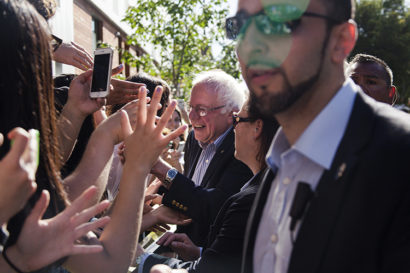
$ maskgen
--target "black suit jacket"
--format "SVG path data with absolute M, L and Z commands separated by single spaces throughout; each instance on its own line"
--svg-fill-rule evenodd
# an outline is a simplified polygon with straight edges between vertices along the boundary
M 202 150 L 195 139 L 192 131 L 188 138 L 185 151 L 185 175 L 177 174 L 170 188 L 165 194 L 163 198 L 163 204 L 170 207 L 181 211 L 193 219 L 193 223 L 187 226 L 182 227 L 178 227 L 177 232 L 186 233 L 197 246 L 205 246 L 206 240 L 210 225 L 214 222 L 215 218 L 224 202 L 232 195 L 238 192 L 243 185 L 253 176 L 251 171 L 246 165 L 234 158 L 234 133 L 231 128 L 230 130 L 217 150 L 207 169 L 200 186 L 196 186 L 191 179 L 195 170 L 197 162 Z
M 356 98 L 349 122 L 334 159 L 330 170 L 323 173 L 313 198 L 305 214 L 292 251 L 288 271 L 290 273 L 309 273 L 313 272 L 332 273 L 339 273 L 355 272 L 359 273 L 396 272 L 410 272 L 410 162 L 408 158 L 410 154 L 410 120 L 408 115 L 395 110 L 388 105 L 377 103 L 360 92 Z M 252 272 L 253 254 L 255 239 L 263 208 L 273 180 L 272 178 L 263 181 L 255 201 L 248 224 L 242 272 Z

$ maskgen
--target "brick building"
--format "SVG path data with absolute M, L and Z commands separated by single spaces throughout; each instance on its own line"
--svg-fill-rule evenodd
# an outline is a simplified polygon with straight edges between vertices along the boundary
M 52 31 L 52 33 L 65 41 L 74 41 L 79 44 L 92 55 L 99 41 L 109 45 L 114 49 L 113 66 L 118 66 L 121 62 L 121 54 L 119 49 L 126 49 L 132 54 L 138 56 L 144 52 L 143 48 L 130 46 L 126 45 L 126 37 L 131 34 L 131 30 L 126 23 L 120 21 L 125 15 L 126 9 L 135 2 L 131 0 L 56 0 L 58 6 L 55 16 L 49 20 Z M 81 71 L 70 66 L 64 65 L 57 63 L 53 63 L 54 74 L 71 73 L 80 73 Z M 124 76 L 137 72 L 135 67 L 130 67 L 124 64 L 125 68 L 123 72 Z

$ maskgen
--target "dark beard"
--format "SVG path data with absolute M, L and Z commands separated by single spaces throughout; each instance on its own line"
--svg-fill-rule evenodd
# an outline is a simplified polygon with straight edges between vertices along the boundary
M 266 86 L 261 86 L 262 93 L 259 97 L 252 89 L 250 92 L 249 111 L 260 113 L 263 118 L 270 119 L 276 114 L 281 112 L 287 109 L 292 105 L 308 90 L 312 88 L 319 78 L 322 67 L 322 61 L 316 73 L 311 77 L 305 81 L 293 87 L 290 84 L 287 75 L 281 68 L 279 73 L 283 75 L 284 81 L 284 90 L 276 94 L 272 94 L 268 91 Z
M 284 82 L 283 90 L 282 90 L 276 94 L 272 94 L 267 88 L 267 86 L 262 86 L 261 89 L 262 95 L 257 96 L 255 91 L 248 85 L 250 91 L 249 104 L 249 111 L 259 113 L 263 118 L 270 119 L 276 114 L 285 111 L 291 106 L 316 84 L 321 74 L 327 45 L 329 40 L 332 25 L 327 24 L 325 38 L 322 45 L 320 56 L 320 62 L 315 74 L 306 80 L 294 86 L 291 85 L 285 71 L 280 66 L 278 69 L 279 74 L 283 76 Z

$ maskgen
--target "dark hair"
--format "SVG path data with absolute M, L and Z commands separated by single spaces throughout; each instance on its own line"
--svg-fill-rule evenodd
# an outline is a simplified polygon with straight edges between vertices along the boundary
M 36 8 L 37 12 L 47 20 L 52 17 L 53 17 L 56 11 L 56 4 L 55 0 L 26 0 L 29 2 Z
M 254 107 L 245 107 L 249 118 L 255 121 L 259 119 L 263 121 L 262 133 L 261 134 L 260 147 L 256 157 L 257 160 L 260 164 L 261 169 L 264 169 L 266 166 L 265 158 L 267 153 L 269 149 L 274 136 L 276 132 L 279 127 L 279 123 L 277 122 L 275 118 L 268 119 L 264 118 L 262 114 Z M 249 103 L 249 99 L 246 103 L 247 104 Z
M 348 21 L 350 19 L 354 19 L 355 8 L 355 4 L 354 0 L 321 0 L 322 4 L 326 7 L 327 11 L 327 15 L 336 20 L 342 22 Z
M 40 130 L 40 165 L 37 173 L 47 177 L 48 182 L 62 200 L 67 201 L 59 173 L 61 166 L 61 159 L 58 147 L 58 140 L 56 126 L 56 116 L 54 104 L 54 98 L 51 63 L 51 51 L 49 42 L 52 38 L 47 31 L 48 27 L 46 22 L 27 1 L 19 0 L 1 0 L 0 5 L 0 37 L 7 37 L 0 44 L 1 58 L 6 65 L 1 66 L 0 77 L 0 132 L 6 134 L 15 127 L 21 127 L 27 130 L 33 128 Z M 10 142 L 5 139 L 5 143 L 0 148 L 0 158 L 6 154 L 10 147 Z M 42 191 L 40 185 L 38 190 Z
M 385 71 L 385 79 L 388 86 L 392 86 L 393 84 L 393 73 L 389 66 L 388 66 L 386 62 L 377 57 L 372 55 L 364 54 L 359 53 L 355 55 L 349 63 L 349 67 L 356 63 L 363 64 L 372 64 L 374 63 L 380 65 Z
M 160 102 L 162 106 L 162 108 L 157 111 L 157 115 L 160 116 L 162 115 L 170 99 L 170 88 L 168 84 L 163 80 L 159 78 L 154 77 L 144 73 L 138 73 L 128 77 L 126 80 L 132 82 L 145 84 L 148 91 L 147 97 L 152 97 L 154 91 L 157 85 L 158 86 L 162 86 L 163 88 L 163 93 Z M 124 106 L 124 104 L 120 104 L 118 105 L 114 105 L 109 108 L 109 110 L 110 114 L 111 114 L 117 111 Z

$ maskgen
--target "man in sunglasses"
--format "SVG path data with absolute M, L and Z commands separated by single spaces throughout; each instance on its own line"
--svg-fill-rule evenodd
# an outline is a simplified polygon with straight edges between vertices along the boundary
M 408 155 L 410 151 L 410 119 L 398 110 L 370 99 L 344 73 L 344 62 L 356 43 L 357 28 L 353 20 L 353 0 L 313 0 L 309 1 L 257 0 L 238 0 L 238 14 L 226 20 L 227 37 L 237 40 L 237 53 L 244 78 L 251 92 L 252 107 L 257 107 L 268 117 L 274 116 L 281 126 L 273 141 L 267 160 L 268 166 L 275 175 L 275 179 L 265 179 L 260 188 L 248 226 L 242 272 L 304 272 L 342 273 L 347 272 L 410 272 L 410 176 Z

